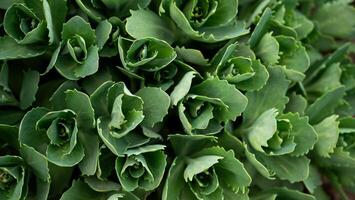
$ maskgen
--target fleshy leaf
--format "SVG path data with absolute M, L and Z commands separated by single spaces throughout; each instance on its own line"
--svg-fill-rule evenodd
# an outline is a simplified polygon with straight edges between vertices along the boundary
M 329 157 L 329 154 L 332 153 L 337 143 L 339 135 L 339 130 L 338 125 L 339 127 L 339 123 L 337 120 L 338 116 L 334 115 L 333 115 L 326 118 L 319 123 L 314 126 L 314 128 L 318 135 L 318 140 L 315 146 L 315 151 L 321 156 L 325 157 Z

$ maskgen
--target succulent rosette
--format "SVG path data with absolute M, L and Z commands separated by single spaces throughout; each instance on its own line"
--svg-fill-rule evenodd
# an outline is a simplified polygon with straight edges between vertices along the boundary
M 186 133 L 191 134 L 216 134 L 223 128 L 220 123 L 230 120 L 235 120 L 244 110 L 248 101 L 243 94 L 232 85 L 230 85 L 227 81 L 216 78 L 210 78 L 195 86 L 191 87 L 192 80 L 195 76 L 196 72 L 191 71 L 185 74 L 185 75 L 171 93 L 170 97 L 173 105 L 177 105 L 180 120 Z
M 161 40 L 150 38 L 141 39 L 133 41 L 125 38 L 119 38 L 119 50 L 121 53 L 121 61 L 124 67 L 119 69 L 129 77 L 138 80 L 142 85 L 158 87 L 165 91 L 171 88 L 178 83 L 187 72 L 192 71 L 197 71 L 189 64 L 188 64 L 182 59 L 177 60 L 177 50 L 185 54 L 187 53 L 185 48 L 179 48 L 175 50 L 167 43 Z
M 0 192 L 1 198 L 5 199 L 9 199 L 20 200 L 25 199 L 26 195 L 27 184 L 26 181 L 25 166 L 23 161 L 20 157 L 16 156 L 10 156 L 6 155 L 8 156 L 0 156 Z
M 0 145 L 1 143 L 0 152 L 0 197 L 3 199 L 21 200 L 31 198 L 42 200 L 47 199 L 49 191 L 49 187 L 50 181 L 48 171 L 48 166 L 45 165 L 45 158 L 41 158 L 36 155 L 29 155 L 23 152 L 21 147 L 18 142 L 18 127 L 1 124 L 0 127 Z M 41 191 L 30 191 L 35 188 L 41 188 Z M 35 161 L 36 165 L 31 165 L 29 160 Z M 20 156 L 16 155 L 20 154 Z
M 193 0 L 185 2 L 174 0 L 163 0 L 160 6 L 160 13 L 167 13 L 167 14 L 181 31 L 193 39 L 205 42 L 216 42 L 239 37 L 248 33 L 248 31 L 245 27 L 245 22 L 237 21 L 238 5 L 238 1 L 236 0 L 231 1 L 223 0 Z
M 1 60 L 21 58 L 28 58 L 40 56 L 48 50 L 50 50 L 58 45 L 60 40 L 59 36 L 62 29 L 62 23 L 64 22 L 67 11 L 67 7 L 64 0 L 54 1 L 49 1 L 45 0 L 41 1 L 29 0 L 21 1 L 9 3 L 5 3 L 6 12 L 3 21 L 3 27 L 8 36 L 1 38 L 1 46 L 6 48 L 1 50 L 0 58 Z M 18 51 L 13 51 L 16 49 L 21 49 Z
M 249 103 L 243 115 L 243 126 L 235 132 L 241 134 L 246 145 L 245 153 L 248 159 L 262 175 L 271 178 L 275 175 L 284 180 L 288 180 L 291 182 L 297 182 L 305 180 L 308 175 L 310 160 L 305 156 L 314 146 L 317 141 L 317 133 L 309 123 L 308 117 L 301 116 L 296 113 L 277 114 L 284 111 L 285 105 L 288 101 L 286 94 L 289 82 L 281 67 L 269 68 L 270 77 L 267 84 L 260 90 L 246 93 Z M 267 97 L 267 94 L 274 94 Z
M 161 121 L 167 113 L 170 102 L 169 96 L 159 88 L 144 88 L 136 93 L 135 95 L 129 91 L 123 82 L 114 83 L 109 81 L 104 83 L 94 91 L 90 98 L 93 106 L 95 110 L 95 114 L 97 118 L 97 129 L 100 136 L 108 148 L 116 155 L 122 155 L 130 148 L 137 147 L 146 143 L 153 139 L 161 137 L 151 128 L 157 123 Z M 148 116 L 147 113 L 155 113 L 155 116 Z
M 214 72 L 211 73 L 217 76 L 221 79 L 227 80 L 231 84 L 235 85 L 235 87 L 241 90 L 246 90 L 248 91 L 261 89 L 266 83 L 269 76 L 268 72 L 265 67 L 260 61 L 256 59 L 254 52 L 248 46 L 244 44 L 231 43 L 227 43 L 224 47 L 220 49 L 218 53 L 212 58 L 210 64 L 213 68 Z
M 117 176 L 123 188 L 127 191 L 133 191 L 137 189 L 142 189 L 146 191 L 149 191 L 157 188 L 162 180 L 165 170 L 166 164 L 167 166 L 166 156 L 163 151 L 164 147 L 163 145 L 149 145 L 141 147 L 135 149 L 131 149 L 127 151 L 124 157 L 117 157 L 116 160 L 115 168 Z
M 58 166 L 67 167 L 73 166 L 79 164 L 83 174 L 93 174 L 96 170 L 96 165 L 92 165 L 93 161 L 95 164 L 98 151 L 98 138 L 94 133 L 93 129 L 95 124 L 94 111 L 91 105 L 89 97 L 85 94 L 73 88 L 75 83 L 69 82 L 65 82 L 58 88 L 51 98 L 53 108 L 49 109 L 44 107 L 40 107 L 34 108 L 25 115 L 20 124 L 19 136 L 20 144 L 25 147 L 25 152 L 32 152 L 35 154 L 45 155 L 50 162 Z M 37 135 L 37 137 L 32 136 Z
M 287 23 L 287 11 L 284 5 L 281 4 L 275 7 L 273 13 L 269 7 L 265 9 L 252 34 L 249 41 L 249 45 L 254 51 L 257 58 L 260 58 L 263 63 L 267 65 L 279 65 L 283 66 L 288 78 L 293 81 L 302 81 L 305 76 L 304 74 L 310 66 L 310 59 L 306 50 L 302 42 L 298 40 L 298 38 L 307 36 L 312 30 L 313 26 L 309 27 L 302 23 L 299 27 L 294 27 L 288 24 Z M 299 31 L 295 28 L 301 29 Z M 297 31 L 301 32 L 299 35 Z
M 120 58 L 124 68 L 130 71 L 134 72 L 138 70 L 149 71 L 157 71 L 169 65 L 176 57 L 176 53 L 170 45 L 164 41 L 153 38 L 138 39 L 133 41 L 125 38 L 119 38 L 119 46 Z
M 99 61 L 98 47 L 97 47 L 95 31 L 91 27 L 91 25 L 82 18 L 78 16 L 75 16 L 70 19 L 63 25 L 62 38 L 62 43 L 59 49 L 58 48 L 52 57 L 52 61 L 57 70 L 61 75 L 70 80 L 76 80 L 93 74 L 98 71 Z
M 174 160 L 169 170 L 168 176 L 165 183 L 162 200 L 173 199 L 247 199 L 248 187 L 251 183 L 251 179 L 244 166 L 235 156 L 232 150 L 227 151 L 221 147 L 213 146 L 216 138 L 209 136 L 193 135 L 195 136 L 183 135 L 171 135 L 170 138 L 175 152 L 177 156 Z

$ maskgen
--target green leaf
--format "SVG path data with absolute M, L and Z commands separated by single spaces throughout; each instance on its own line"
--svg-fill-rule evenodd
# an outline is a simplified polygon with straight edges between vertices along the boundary
M 292 183 L 306 180 L 308 176 L 309 172 L 309 165 L 310 161 L 306 156 L 294 157 L 287 155 L 273 156 L 269 156 L 258 154 L 257 156 L 267 167 L 267 168 L 276 173 L 275 174 L 282 180 L 287 180 L 291 182 Z
M 274 176 L 274 173 L 272 172 L 257 159 L 255 155 L 251 152 L 249 150 L 246 144 L 245 147 L 245 155 L 247 159 L 260 174 L 265 177 L 269 179 L 276 179 L 272 176 Z
M 20 144 L 25 144 L 30 147 L 32 147 L 39 152 L 43 154 L 45 153 L 45 150 L 48 139 L 44 132 L 38 132 L 36 126 L 37 121 L 43 117 L 44 115 L 48 113 L 48 110 L 45 108 L 38 107 L 40 108 L 34 108 L 27 113 L 26 113 L 21 122 L 19 128 L 19 138 Z
M 343 86 L 336 88 L 324 94 L 320 97 L 312 104 L 307 108 L 306 113 L 309 117 L 311 125 L 312 124 L 318 123 L 326 117 L 330 115 L 334 112 L 334 109 L 338 106 L 339 102 L 343 97 L 345 94 L 345 89 Z
M 55 44 L 59 43 L 61 30 L 62 30 L 62 26 L 65 21 L 66 16 L 68 9 L 66 4 L 66 0 L 43 0 L 43 8 L 44 14 L 47 24 L 48 34 L 49 40 L 49 44 L 55 43 Z
M 196 74 L 196 72 L 192 71 L 188 72 L 187 72 L 176 86 L 170 95 L 171 103 L 174 106 L 176 106 L 180 100 L 182 100 L 188 93 L 191 87 L 192 81 Z
M 317 11 L 314 16 L 314 19 L 316 22 L 320 31 L 325 34 L 330 35 L 334 37 L 341 38 L 354 38 L 355 34 L 355 23 L 353 19 L 355 18 L 355 11 L 354 6 L 348 5 L 347 1 L 335 1 L 333 2 L 329 2 L 322 5 Z M 337 13 L 336 18 L 332 17 L 333 13 Z M 340 21 L 343 23 L 338 23 Z
M 288 112 L 299 113 L 300 115 L 304 115 L 304 113 L 307 107 L 307 100 L 302 96 L 298 94 L 294 93 L 292 93 L 289 97 L 289 101 L 286 106 L 285 110 L 286 114 Z
M 321 174 L 320 174 L 315 166 L 311 165 L 310 168 L 309 175 L 307 179 L 303 181 L 306 187 L 311 193 L 315 192 L 315 189 L 320 186 L 321 186 L 322 182 L 321 178 Z
M 84 93 L 76 90 L 66 90 L 65 92 L 65 96 L 66 108 L 70 109 L 75 112 L 77 121 L 78 123 L 78 127 L 83 129 L 90 128 L 94 128 L 95 124 L 94 113 L 89 97 Z
M 112 24 L 107 20 L 102 20 L 104 21 L 100 21 L 95 31 L 96 35 L 97 44 L 100 51 L 101 50 L 102 50 L 106 42 L 109 40 L 111 31 L 112 31 Z
M 271 10 L 270 8 L 266 8 L 263 13 L 252 34 L 251 35 L 249 42 L 249 43 L 252 49 L 253 48 L 259 43 L 262 38 L 264 34 L 266 34 L 268 26 L 269 25 L 272 14 Z
M 288 113 L 280 116 L 279 119 L 284 119 L 289 120 L 292 126 L 292 129 L 290 133 L 291 136 L 294 136 L 294 142 L 296 143 L 296 147 L 294 151 L 290 154 L 294 156 L 299 156 L 307 154 L 309 150 L 313 149 L 314 146 L 318 139 L 318 136 L 316 132 L 313 127 L 309 124 L 308 119 L 308 117 L 301 117 L 296 113 Z
M 198 174 L 208 169 L 217 163 L 221 159 L 223 159 L 223 157 L 211 155 L 205 155 L 207 156 L 203 156 L 195 158 L 188 158 L 187 161 L 188 163 L 184 171 L 184 178 L 186 182 L 191 181 L 192 181 L 193 177 Z
M 208 64 L 208 59 L 204 57 L 204 56 L 201 51 L 197 50 L 198 49 L 193 49 L 182 47 L 175 47 L 175 51 L 177 52 L 178 59 L 182 59 L 185 62 L 190 63 L 196 65 L 203 66 L 207 66 Z
M 185 164 L 182 157 L 176 157 L 172 163 L 169 170 L 164 187 L 162 196 L 162 200 L 167 200 L 180 198 L 182 189 L 183 190 L 189 190 L 186 186 L 185 188 L 186 183 L 184 180 L 183 176 Z
M 100 142 L 98 137 L 94 131 L 81 131 L 79 130 L 78 134 L 79 142 L 83 145 L 84 149 L 84 153 L 85 155 L 83 159 L 79 164 L 80 171 L 81 171 L 83 175 L 89 175 L 87 176 L 94 175 L 96 172 L 100 153 L 99 148 L 99 142 Z
M 40 46 L 28 45 L 21 45 L 16 43 L 16 41 L 9 37 L 5 36 L 5 37 L 0 38 L 0 60 L 9 60 L 26 58 L 30 58 L 39 56 L 45 53 L 46 49 Z
M 267 147 L 268 145 L 268 140 L 272 138 L 277 129 L 277 124 L 276 117 L 278 114 L 276 109 L 270 109 L 261 114 L 255 121 L 252 125 L 251 127 L 244 131 L 248 132 L 247 133 L 247 137 L 249 141 L 251 146 L 258 151 L 263 152 L 264 152 L 263 148 L 261 147 Z
M 338 125 L 339 127 L 339 123 L 337 120 L 338 116 L 337 115 L 333 115 L 326 118 L 319 123 L 313 126 L 318 135 L 318 140 L 315 146 L 315 150 L 318 155 L 325 157 L 329 157 L 330 155 L 328 154 L 332 153 L 337 143 L 339 135 L 339 130 Z
M 74 180 L 72 185 L 68 190 L 64 192 L 60 199 L 61 200 L 106 200 L 110 195 L 107 193 L 100 193 L 93 190 L 86 184 L 83 182 L 79 180 Z
M 21 109 L 26 109 L 31 106 L 34 101 L 35 101 L 36 95 L 38 89 L 38 85 L 40 80 L 40 74 L 36 71 L 27 71 L 29 72 L 24 72 L 24 78 L 22 82 L 22 85 L 20 95 L 20 105 Z
M 280 57 L 279 54 L 279 50 L 280 46 L 278 42 L 274 36 L 272 36 L 272 32 L 268 33 L 266 33 L 261 39 L 257 46 L 255 48 L 255 52 L 256 56 L 260 58 L 266 65 L 272 65 L 277 63 Z
M 49 161 L 59 166 L 64 167 L 71 167 L 76 165 L 82 160 L 85 155 L 84 153 L 84 149 L 81 144 L 77 144 L 72 151 L 68 154 L 67 152 L 69 148 L 69 144 L 66 144 L 62 146 L 49 145 L 47 151 L 47 155 L 48 161 Z
M 22 144 L 20 149 L 21 155 L 24 160 L 31 168 L 36 175 L 38 177 L 42 180 L 46 182 L 49 182 L 50 180 L 49 170 L 48 166 L 48 162 L 46 157 L 38 152 L 32 147 L 27 146 L 26 144 Z
M 149 10 L 137 10 L 135 11 L 131 11 L 131 16 L 127 18 L 126 29 L 128 33 L 133 37 L 137 39 L 141 39 L 149 37 L 153 37 L 162 40 L 166 41 L 170 44 L 175 41 L 175 33 L 168 27 L 171 27 L 171 23 L 164 18 L 157 15 L 153 12 Z
M 212 136 L 198 135 L 188 135 L 172 134 L 174 135 L 169 135 L 169 138 L 168 138 L 172 145 L 172 147 L 176 155 L 179 155 L 186 156 L 205 148 L 213 146 L 217 143 L 217 137 Z
M 142 122 L 142 125 L 149 127 L 153 127 L 156 123 L 161 122 L 168 113 L 168 111 L 170 104 L 170 99 L 168 95 L 163 91 L 159 88 L 150 87 L 146 87 L 141 89 L 135 94 L 138 96 L 142 98 L 144 104 L 143 105 L 143 113 L 145 117 L 144 118 Z

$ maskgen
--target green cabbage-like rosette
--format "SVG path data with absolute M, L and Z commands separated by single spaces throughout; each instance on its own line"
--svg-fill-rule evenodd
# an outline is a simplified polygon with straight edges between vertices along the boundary
M 266 85 L 260 90 L 245 93 L 248 100 L 248 105 L 243 114 L 243 122 L 241 127 L 234 132 L 240 134 L 246 146 L 245 151 L 246 157 L 259 173 L 268 178 L 272 178 L 275 175 L 282 180 L 287 180 L 291 182 L 297 182 L 305 180 L 308 175 L 310 160 L 305 156 L 314 146 L 317 140 L 317 134 L 314 129 L 310 124 L 307 116 L 301 116 L 297 113 L 293 113 L 277 114 L 282 113 L 288 100 L 286 93 L 290 83 L 287 79 L 282 67 L 269 67 L 269 72 L 270 76 Z
M 191 0 L 187 1 L 175 0 L 163 0 L 160 7 L 160 13 L 167 13 L 181 31 L 192 39 L 211 43 L 239 37 L 248 33 L 244 22 L 237 21 L 238 5 L 238 1 L 236 0 L 229 1 L 225 0 Z
M 34 13 L 33 9 L 28 7 L 24 4 L 15 4 L 8 8 L 5 15 L 4 23 L 4 27 L 8 35 L 15 39 L 18 43 L 22 44 L 26 44 L 42 42 L 48 40 L 48 32 L 45 20 L 39 18 L 39 13 Z M 40 14 L 43 15 L 43 13 Z
M 250 38 L 249 43 L 258 58 L 260 58 L 263 63 L 267 65 L 273 65 L 277 64 L 283 66 L 288 78 L 293 81 L 302 81 L 305 76 L 304 74 L 310 65 L 310 59 L 304 46 L 301 41 L 298 40 L 298 36 L 294 27 L 290 26 L 285 22 L 287 14 L 283 5 L 279 8 L 275 8 L 274 15 L 271 10 L 272 9 L 266 8 L 255 28 Z M 311 31 L 307 31 L 308 34 Z
M 232 150 L 227 151 L 221 147 L 209 147 L 215 138 L 210 136 L 193 135 L 170 135 L 170 140 L 177 155 L 172 164 L 169 170 L 164 187 L 162 199 L 164 200 L 173 199 L 225 199 L 248 199 L 248 189 L 247 189 L 251 182 L 251 178 L 241 162 L 236 158 Z
M 105 19 L 107 19 L 111 17 L 117 17 L 122 18 L 126 17 L 130 15 L 130 10 L 144 9 L 145 8 L 150 4 L 151 0 L 122 0 L 118 1 L 114 0 L 76 0 L 76 2 L 80 9 L 91 18 L 94 20 L 99 22 Z
M 246 151 L 246 155 L 248 159 L 261 174 L 269 178 L 276 174 L 281 180 L 288 180 L 291 182 L 296 182 L 305 180 L 308 175 L 310 160 L 305 156 L 314 146 L 317 140 L 317 134 L 311 125 L 309 125 L 307 117 L 300 117 L 298 114 L 290 113 L 278 115 L 276 109 L 270 109 L 261 114 L 249 128 L 245 129 L 245 141 L 247 144 Z M 292 160 L 292 164 L 288 161 Z
M 25 0 L 23 1 L 11 1 L 4 2 L 6 10 L 2 24 L 7 35 L 1 38 L 0 60 L 16 59 L 23 58 L 30 58 L 40 56 L 58 46 L 60 38 L 60 34 L 67 11 L 66 0 L 51 1 L 43 0 L 39 1 L 33 0 Z
M 154 38 L 147 38 L 135 40 L 131 40 L 124 38 L 120 37 L 118 41 L 119 52 L 120 54 L 120 58 L 124 68 L 130 71 L 135 72 L 139 70 L 148 71 L 150 72 L 157 71 L 169 65 L 176 57 L 176 53 L 172 47 L 167 43 L 165 41 Z
M 75 16 L 70 19 L 63 25 L 62 38 L 62 43 L 59 49 L 53 54 L 52 59 L 55 63 L 54 65 L 59 73 L 66 78 L 70 80 L 77 80 L 84 77 L 94 74 L 98 70 L 99 60 L 98 48 L 96 42 L 96 38 L 95 31 L 91 27 L 89 23 L 79 16 Z
M 244 110 L 247 104 L 247 99 L 243 94 L 232 85 L 225 80 L 220 80 L 217 78 L 210 78 L 197 85 L 191 87 L 191 82 L 196 73 L 192 71 L 185 74 L 185 75 L 174 89 L 170 96 L 173 105 L 177 105 L 180 120 L 187 134 L 216 134 L 223 128 L 221 123 L 230 120 L 235 120 Z
M 163 150 L 165 146 L 161 145 L 149 145 L 133 149 L 127 150 L 125 157 L 117 157 L 115 167 L 116 173 L 120 183 L 125 191 L 133 191 L 137 189 L 142 189 L 145 191 L 149 191 L 153 190 L 158 187 L 162 180 L 167 162 L 166 160 L 167 156 L 165 155 Z
M 264 65 L 260 61 L 256 59 L 255 55 L 248 45 L 242 44 L 240 46 L 236 43 L 228 43 L 225 47 L 221 48 L 211 61 L 211 65 L 214 70 L 213 74 L 217 76 L 221 79 L 227 80 L 231 84 L 235 85 L 238 89 L 250 91 L 255 90 L 259 90 L 265 85 L 269 75 Z
M 9 7 L 7 9 L 4 18 L 4 28 L 7 34 L 12 38 L 18 43 L 23 45 L 30 44 L 46 43 L 50 45 L 54 43 L 54 42 L 58 43 L 59 41 L 58 34 L 60 33 L 62 24 L 64 22 L 67 9 L 66 4 L 64 0 L 60 0 L 55 2 L 51 1 L 44 0 L 39 2 L 34 0 L 26 0 L 21 3 L 14 3 Z
M 0 152 L 0 195 L 1 199 L 11 199 L 15 200 L 30 199 L 44 200 L 48 198 L 50 181 L 48 165 L 45 157 L 32 152 L 32 154 L 28 154 L 23 150 L 27 147 L 20 146 L 18 140 L 18 127 L 0 124 L 0 145 L 1 143 Z M 35 188 L 39 190 L 34 191 Z
M 56 91 L 51 98 L 53 106 L 52 110 L 42 107 L 34 108 L 25 115 L 20 124 L 19 137 L 20 144 L 26 147 L 24 153 L 32 152 L 38 154 L 45 155 L 47 160 L 58 166 L 67 167 L 78 165 L 82 173 L 88 175 L 95 173 L 98 154 L 98 138 L 94 133 L 95 122 L 94 115 L 94 111 L 91 105 L 89 97 L 85 94 L 75 89 L 69 89 L 72 82 L 65 82 Z
M 94 92 L 91 96 L 91 101 L 95 110 L 95 114 L 97 118 L 97 129 L 101 138 L 106 145 L 115 155 L 123 155 L 127 149 L 140 146 L 148 142 L 152 139 L 161 137 L 151 128 L 158 122 L 162 121 L 168 110 L 170 102 L 168 95 L 159 88 L 144 88 L 140 90 L 134 95 L 129 91 L 123 82 L 116 83 L 108 81 L 104 83 L 94 91 Z
M 27 179 L 26 174 L 25 165 L 23 161 L 20 157 L 16 156 L 13 156 L 7 155 L 5 156 L 0 156 L 0 195 L 1 199 L 5 199 L 22 200 L 26 198 L 27 192 L 27 182 L 26 184 Z

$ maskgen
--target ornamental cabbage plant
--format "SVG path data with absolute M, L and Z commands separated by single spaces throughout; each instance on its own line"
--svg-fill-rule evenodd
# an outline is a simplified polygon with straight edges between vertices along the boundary
M 351 200 L 355 197 L 355 3 L 350 0 L 40 0 L 1 0 L 0 5 L 0 200 L 223 200 Z

